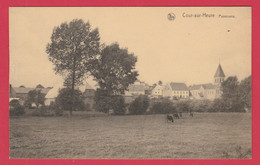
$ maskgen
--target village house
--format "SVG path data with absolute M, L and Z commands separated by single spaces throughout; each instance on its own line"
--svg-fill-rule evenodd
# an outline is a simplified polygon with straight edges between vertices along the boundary
M 40 90 L 43 95 L 45 96 L 51 88 L 45 88 L 41 85 L 40 84 L 35 87 L 37 88 L 28 88 L 22 85 L 23 86 L 17 87 L 12 87 L 11 83 L 9 86 L 9 99 L 10 97 L 9 101 L 10 100 L 16 99 L 19 100 L 22 105 L 26 99 L 27 99 L 28 95 L 29 92 L 33 90 Z
M 45 88 L 41 85 L 40 84 L 35 87 L 37 88 L 28 88 L 24 86 L 16 87 L 12 87 L 12 85 L 10 85 L 9 90 L 9 97 L 12 98 L 18 98 L 22 100 L 26 100 L 26 99 L 28 95 L 29 91 L 36 90 L 40 90 L 42 94 L 46 95 L 50 89 L 51 88 Z
M 10 91 L 9 92 L 11 91 L 13 93 L 8 95 L 10 96 L 21 99 L 22 100 L 26 100 L 26 99 L 28 95 L 29 91 L 36 89 L 34 88 L 27 88 L 23 86 L 19 86 L 21 87 L 10 87 Z
M 149 89 L 149 85 L 148 85 L 145 83 L 141 81 L 137 80 L 134 84 L 130 84 L 128 88 L 129 89 L 125 91 L 125 95 L 139 95 L 137 96 L 141 95 L 145 95 L 146 91 L 147 90 Z
M 125 101 L 126 103 L 130 103 L 136 98 L 141 95 L 144 95 L 151 92 L 149 92 L 150 88 L 149 85 L 144 82 L 138 80 L 133 84 L 129 85 L 128 90 L 126 90 L 124 95 Z
M 166 84 L 163 90 L 163 97 L 169 97 L 171 99 L 185 99 L 189 98 L 189 90 L 185 83 L 182 83 L 172 82 L 167 84 Z
M 157 84 L 152 90 L 151 95 L 151 97 L 155 98 L 159 98 L 163 96 L 163 92 L 164 86 L 162 85 Z
M 205 99 L 214 100 L 216 97 L 217 92 L 216 90 L 216 86 L 212 84 L 208 83 L 210 84 L 204 84 L 194 85 L 190 87 L 191 100 L 192 99 Z

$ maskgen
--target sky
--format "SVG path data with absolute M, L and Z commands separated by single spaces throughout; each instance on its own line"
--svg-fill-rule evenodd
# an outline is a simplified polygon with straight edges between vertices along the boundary
M 215 73 L 220 62 L 226 76 L 237 76 L 239 80 L 243 79 L 251 74 L 251 7 L 9 7 L 9 31 L 10 65 L 9 76 L 10 84 L 16 87 L 22 85 L 29 87 L 34 87 L 40 83 L 45 87 L 52 87 L 59 83 L 63 82 L 63 78 L 53 71 L 54 65 L 48 59 L 48 55 L 46 52 L 46 45 L 50 42 L 50 38 L 54 27 L 59 25 L 64 22 L 69 22 L 74 19 L 82 19 L 87 22 L 89 21 L 93 29 L 98 27 L 102 43 L 108 45 L 115 42 L 119 43 L 121 48 L 128 48 L 129 53 L 134 53 L 138 60 L 136 64 L 136 69 L 139 73 L 138 79 L 152 85 L 160 80 L 165 84 L 169 82 L 183 82 L 189 85 L 203 83 L 213 83 Z M 86 80 L 90 85 L 94 86 L 95 82 L 90 78 Z M 172 20 L 167 18 L 169 13 L 174 16 Z

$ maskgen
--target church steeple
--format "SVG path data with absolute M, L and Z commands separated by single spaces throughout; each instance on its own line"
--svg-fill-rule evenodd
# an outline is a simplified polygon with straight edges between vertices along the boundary
M 214 76 L 214 83 L 217 84 L 221 84 L 224 80 L 225 79 L 225 75 L 222 68 L 220 64 L 219 65 L 216 72 Z

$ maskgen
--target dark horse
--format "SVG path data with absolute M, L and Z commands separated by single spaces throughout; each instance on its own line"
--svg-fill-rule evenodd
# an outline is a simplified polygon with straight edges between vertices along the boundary
M 173 117 L 179 119 L 181 117 L 177 114 L 179 113 L 175 113 L 174 112 Z
M 173 117 L 171 115 L 167 115 L 167 119 L 166 117 L 167 121 L 169 121 L 174 122 Z

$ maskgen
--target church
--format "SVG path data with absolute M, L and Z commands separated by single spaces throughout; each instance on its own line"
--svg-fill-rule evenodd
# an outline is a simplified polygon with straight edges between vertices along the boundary
M 201 84 L 195 85 L 190 86 L 190 98 L 193 99 L 206 99 L 213 100 L 221 97 L 221 84 L 225 79 L 225 75 L 223 70 L 221 66 L 221 64 L 219 64 L 215 74 L 214 77 L 214 83 Z

